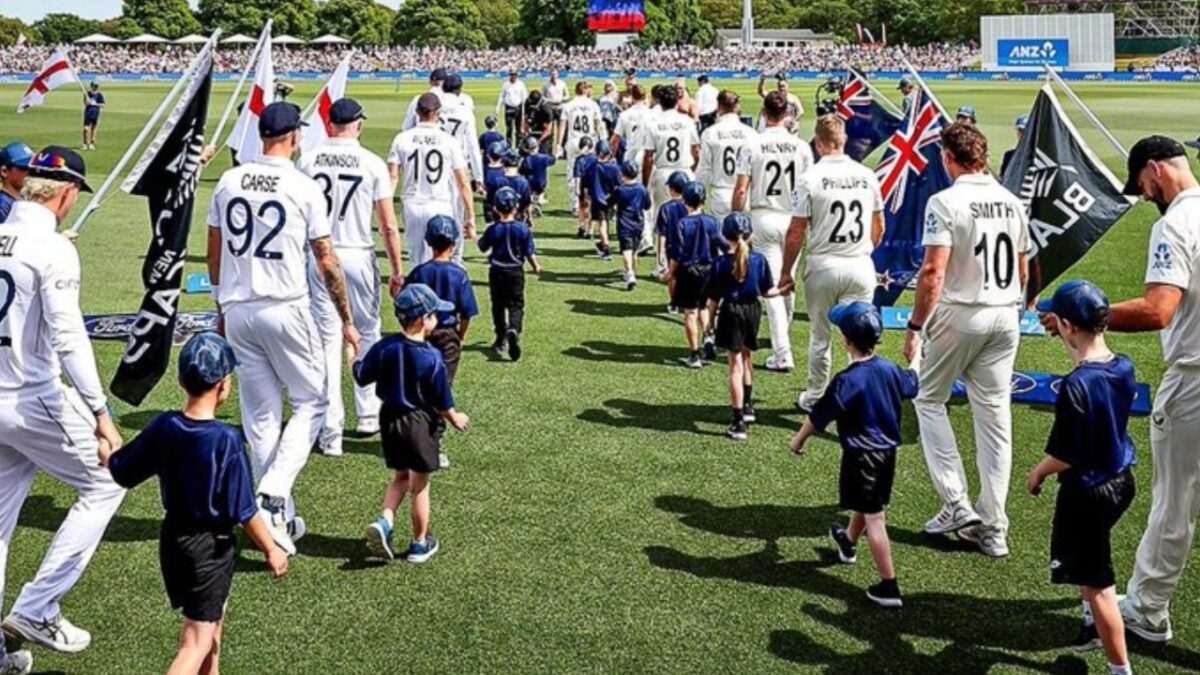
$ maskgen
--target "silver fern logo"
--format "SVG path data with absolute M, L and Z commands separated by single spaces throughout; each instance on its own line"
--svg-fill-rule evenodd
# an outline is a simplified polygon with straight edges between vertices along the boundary
M 1059 175 L 1060 171 L 1075 174 L 1080 173 L 1074 167 L 1060 165 L 1040 148 L 1035 148 L 1035 154 L 1033 160 L 1024 177 L 1020 191 L 1019 197 L 1028 212 L 1030 210 L 1033 200 L 1045 198 L 1052 195 L 1055 182 Z

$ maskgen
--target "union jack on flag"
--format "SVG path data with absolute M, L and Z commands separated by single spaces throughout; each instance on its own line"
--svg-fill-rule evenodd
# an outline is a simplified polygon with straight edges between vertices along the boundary
M 881 183 L 882 194 L 890 212 L 897 213 L 903 205 L 909 176 L 921 177 L 931 162 L 925 150 L 935 144 L 940 154 L 940 139 L 943 128 L 942 115 L 932 100 L 922 92 L 917 93 L 917 100 L 911 108 L 905 123 L 891 138 L 889 150 L 877 168 L 876 173 Z
M 837 114 L 845 121 L 847 137 L 846 153 L 857 161 L 862 161 L 895 134 L 903 120 L 899 115 L 893 113 L 876 101 L 863 75 L 856 71 L 850 71 L 844 83 L 836 108 Z

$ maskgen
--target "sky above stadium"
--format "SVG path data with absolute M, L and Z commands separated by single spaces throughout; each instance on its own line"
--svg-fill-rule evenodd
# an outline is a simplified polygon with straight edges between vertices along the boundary
M 15 0 L 11 2 L 5 0 L 0 7 L 0 15 L 13 16 L 28 23 L 38 20 L 48 13 L 68 13 L 91 19 L 107 19 L 121 14 L 121 0 L 47 0 L 42 2 L 22 1 Z M 377 0 L 382 4 L 396 8 L 401 0 Z M 188 0 L 194 9 L 199 0 Z

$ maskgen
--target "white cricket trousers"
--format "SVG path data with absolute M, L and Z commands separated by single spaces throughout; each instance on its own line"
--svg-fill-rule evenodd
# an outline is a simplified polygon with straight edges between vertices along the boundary
M 35 621 L 51 619 L 60 613 L 60 601 L 78 581 L 93 555 L 110 520 L 122 502 L 125 492 L 98 463 L 95 418 L 76 391 L 56 380 L 25 390 L 0 394 L 0 598 L 4 597 L 4 580 L 8 555 L 20 511 L 39 469 L 74 489 L 78 496 L 50 543 L 49 549 L 33 580 L 24 586 L 13 604 L 12 612 Z M 0 633 L 0 651 L 5 642 Z
M 257 493 L 286 499 L 288 520 L 294 519 L 295 507 L 292 491 L 296 479 L 307 463 L 312 446 L 317 440 L 327 410 L 325 361 L 322 342 L 313 318 L 308 298 L 287 302 L 264 300 L 237 304 L 225 309 L 225 331 L 239 363 L 237 370 L 241 411 L 244 431 L 251 448 L 252 465 L 258 482 Z M 293 414 L 285 427 L 283 423 L 284 389 Z
M 808 359 L 808 384 L 800 402 L 805 407 L 811 409 L 823 394 L 830 380 L 832 365 L 832 330 L 828 315 L 830 310 L 837 305 L 857 301 L 872 302 L 876 285 L 876 278 L 873 260 L 868 256 L 851 257 L 835 256 L 812 256 L 807 260 L 803 283 L 805 294 L 805 307 L 809 317 L 810 333 Z
M 433 251 L 425 242 L 426 225 L 433 217 L 440 215 L 455 217 L 455 208 L 452 203 L 435 201 L 407 200 L 403 202 L 406 244 L 408 253 L 409 270 L 433 258 Z M 460 233 L 463 224 L 459 221 Z
M 1151 622 L 1160 625 L 1168 619 L 1170 602 L 1186 563 L 1195 531 L 1195 522 L 1200 510 L 1200 367 L 1172 365 L 1167 369 L 1155 398 L 1151 419 L 1150 435 L 1153 461 L 1152 503 L 1147 525 L 1137 552 L 1134 570 L 1127 587 L 1127 600 Z
M 707 204 L 710 214 L 717 220 L 719 224 L 723 224 L 725 217 L 733 212 L 732 205 L 733 188 L 713 188 L 708 191 L 707 196 L 708 200 Z
M 1018 308 L 1012 306 L 1002 307 L 939 304 L 925 325 L 919 393 L 914 403 L 919 422 L 921 442 L 935 491 L 946 505 L 969 505 L 965 471 L 946 407 L 955 380 L 961 377 L 966 386 L 974 425 L 980 492 L 975 509 L 989 533 L 1007 537 L 1008 523 L 1005 507 L 1010 480 L 1012 456 L 1011 399 L 1013 369 L 1020 336 Z
M 342 321 L 329 295 L 315 263 L 310 260 L 309 269 L 313 316 L 323 345 L 328 406 L 321 434 L 322 443 L 343 437 L 345 425 L 345 408 L 343 399 L 342 378 L 344 355 L 344 342 Z M 363 354 L 381 339 L 381 323 L 380 308 L 381 298 L 379 269 L 374 249 L 338 248 L 337 252 L 345 275 L 353 322 L 361 337 L 361 350 Z M 364 419 L 378 419 L 381 402 L 375 395 L 373 386 L 363 387 L 354 384 L 354 399 L 357 420 L 361 423 Z
M 570 209 L 574 217 L 577 216 L 580 207 L 579 190 L 579 179 L 575 177 L 575 165 L 577 160 L 580 155 L 577 143 L 571 143 L 568 138 L 566 153 L 565 151 L 567 185 Z M 575 147 L 574 152 L 570 149 L 572 145 Z
M 789 212 L 770 209 L 752 209 L 751 214 L 753 225 L 753 243 L 755 250 L 763 255 L 776 283 L 782 276 L 785 241 L 792 217 Z M 794 292 L 784 297 L 769 298 L 764 301 L 773 353 L 776 361 L 782 365 L 794 364 L 790 338 L 790 327 L 795 308 L 796 297 Z M 794 276 L 795 267 L 791 271 Z

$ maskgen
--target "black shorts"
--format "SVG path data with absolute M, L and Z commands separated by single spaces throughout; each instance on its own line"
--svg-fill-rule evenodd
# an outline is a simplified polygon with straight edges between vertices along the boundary
M 438 327 L 428 336 L 427 341 L 441 352 L 446 366 L 450 382 L 453 383 L 459 365 L 462 349 L 462 340 L 456 326 L 454 327 Z
M 707 301 L 705 294 L 711 264 L 697 264 L 688 266 L 680 266 L 676 275 L 674 289 L 672 296 L 672 304 L 681 310 L 694 310 L 702 308 Z
M 618 236 L 619 250 L 621 253 L 628 251 L 636 252 L 640 249 L 641 239 L 640 235 L 630 237 L 622 236 Z
M 589 196 L 588 199 L 590 206 L 590 217 L 593 222 L 603 222 L 607 223 L 610 219 L 610 209 L 608 206 L 598 204 L 594 199 Z
M 384 459 L 388 468 L 397 471 L 409 470 L 424 474 L 433 473 L 440 469 L 439 458 L 440 444 L 444 429 L 441 418 L 435 412 L 424 410 L 400 412 L 385 406 L 381 411 L 381 436 Z
M 99 119 L 98 115 L 94 117 L 89 116 L 85 116 L 83 122 L 84 126 L 94 126 L 98 125 Z
M 1129 470 L 1099 486 L 1088 488 L 1072 483 L 1063 483 L 1058 492 L 1051 536 L 1051 583 L 1103 589 L 1115 585 L 1110 538 L 1112 529 L 1133 501 L 1136 491 L 1134 476 Z
M 754 351 L 759 348 L 758 335 L 762 314 L 761 306 L 757 301 L 753 303 L 722 303 L 717 315 L 715 334 L 715 345 L 727 351 L 740 351 L 744 349 Z
M 237 540 L 232 532 L 214 532 L 210 530 L 189 530 L 164 521 L 160 530 L 160 565 L 165 587 L 171 607 L 182 611 L 184 618 L 200 622 L 219 622 L 223 617 L 226 604 L 231 588 L 237 551 Z
M 875 451 L 850 451 L 843 450 L 839 481 L 839 500 L 840 508 L 864 514 L 873 514 L 882 512 L 890 501 L 895 472 L 897 450 Z

